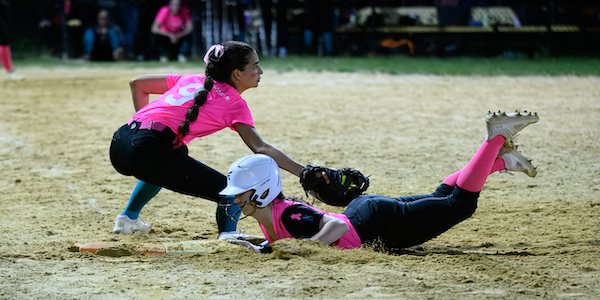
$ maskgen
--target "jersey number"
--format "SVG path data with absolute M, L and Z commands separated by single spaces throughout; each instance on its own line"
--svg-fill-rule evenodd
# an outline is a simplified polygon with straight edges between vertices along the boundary
M 204 88 L 202 84 L 196 83 L 189 83 L 179 89 L 176 95 L 171 94 L 165 97 L 164 101 L 170 104 L 179 106 L 188 101 L 194 98 L 195 93 L 200 90 Z

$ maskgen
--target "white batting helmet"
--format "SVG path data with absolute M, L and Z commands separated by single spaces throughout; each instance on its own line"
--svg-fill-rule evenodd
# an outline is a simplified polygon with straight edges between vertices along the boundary
M 225 196 L 233 196 L 238 195 L 250 190 L 254 191 L 249 200 L 258 207 L 265 207 L 270 203 L 280 194 L 282 187 L 279 167 L 275 161 L 269 156 L 262 154 L 254 154 L 242 158 L 233 163 L 228 170 L 227 179 L 227 186 L 219 194 Z

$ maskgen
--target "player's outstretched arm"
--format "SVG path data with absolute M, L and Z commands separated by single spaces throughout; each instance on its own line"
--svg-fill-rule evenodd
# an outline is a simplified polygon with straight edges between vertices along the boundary
M 275 160 L 279 167 L 299 177 L 304 167 L 296 162 L 279 149 L 264 141 L 254 127 L 246 124 L 237 123 L 233 126 L 242 139 L 251 150 L 255 153 L 266 154 Z
M 345 222 L 341 220 L 327 215 L 323 215 L 320 222 L 320 231 L 309 239 L 321 241 L 327 244 L 331 244 L 339 239 L 346 233 L 349 231 L 349 226 Z
M 144 75 L 136 77 L 130 80 L 129 84 L 130 84 L 134 107 L 136 111 L 142 108 L 149 103 L 149 94 L 162 94 L 168 91 L 168 87 L 166 79 L 167 75 L 165 74 L 151 74 L 149 75 Z

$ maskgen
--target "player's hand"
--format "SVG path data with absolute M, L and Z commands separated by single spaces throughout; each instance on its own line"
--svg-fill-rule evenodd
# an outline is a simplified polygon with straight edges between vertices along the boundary
M 234 244 L 240 245 L 245 247 L 258 253 L 269 253 L 272 251 L 270 246 L 268 246 L 268 242 L 265 247 L 263 244 L 257 245 L 255 245 L 250 242 L 245 240 L 235 239 L 228 239 L 227 242 Z

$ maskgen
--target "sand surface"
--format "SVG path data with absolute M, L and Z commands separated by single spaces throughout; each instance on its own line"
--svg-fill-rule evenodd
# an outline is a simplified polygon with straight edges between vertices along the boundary
M 523 173 L 490 175 L 482 193 L 474 216 L 424 245 L 396 253 L 380 253 L 367 249 L 341 251 L 310 242 L 284 241 L 275 254 L 258 254 L 236 245 L 216 240 L 215 203 L 163 190 L 141 212 L 145 220 L 154 223 L 151 235 L 118 236 L 112 232 L 115 216 L 122 211 L 137 180 L 117 174 L 109 161 L 108 150 L 113 132 L 134 114 L 128 83 L 133 76 L 149 73 L 198 72 L 192 69 L 22 68 L 26 82 L 0 82 L 0 299 L 367 299 L 594 299 L 600 294 L 600 77 L 501 77 L 400 75 L 345 73 L 276 72 L 265 69 L 259 88 L 243 93 L 253 113 L 256 126 L 263 138 L 303 164 L 311 163 L 337 167 L 354 167 L 371 176 L 369 192 L 392 196 L 431 192 L 446 176 L 465 166 L 482 142 L 486 132 L 483 117 L 488 110 L 526 110 L 539 112 L 540 122 L 525 129 L 518 138 L 519 149 L 538 167 L 538 177 L 530 178 Z M 235 159 L 251 153 L 235 132 L 227 129 L 189 144 L 191 156 L 224 173 Z M 218 252 L 210 254 L 148 255 L 106 250 L 103 255 L 75 252 L 72 244 L 103 241 L 133 245 L 142 243 L 200 241 Z M 295 176 L 283 172 L 285 193 L 303 195 Z M 257 224 L 249 219 L 239 222 L 248 234 L 261 234 Z M 317 207 L 338 213 L 343 210 L 316 202 Z

